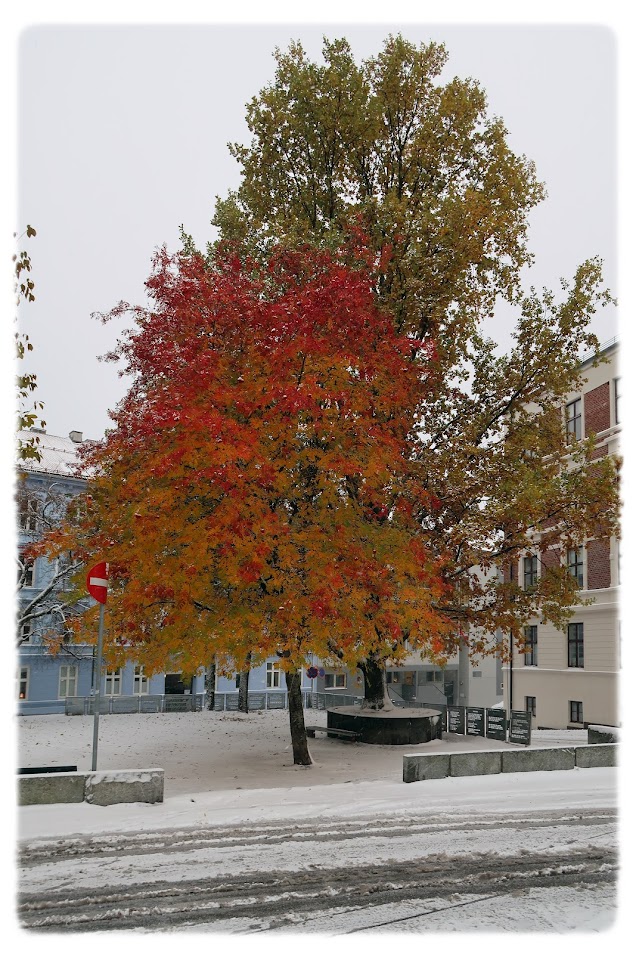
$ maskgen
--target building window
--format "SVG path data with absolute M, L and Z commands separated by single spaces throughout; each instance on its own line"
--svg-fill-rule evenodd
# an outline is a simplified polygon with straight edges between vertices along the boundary
M 266 689 L 276 689 L 280 688 L 281 682 L 281 671 L 279 665 L 276 663 L 268 662 L 266 666 Z
M 573 623 L 568 625 L 567 635 L 568 645 L 568 667 L 573 668 L 584 668 L 584 646 L 583 623 Z
M 326 689 L 342 689 L 346 688 L 346 673 L 326 673 L 324 687 Z
M 482 671 L 480 670 L 474 670 L 472 673 L 472 677 L 475 678 L 481 678 L 482 676 Z
M 615 420 L 615 424 L 620 424 L 620 414 L 619 407 L 620 409 L 621 387 L 621 378 L 615 378 L 614 381 L 614 400 Z
M 576 549 L 569 549 L 567 552 L 567 565 L 568 571 L 576 580 L 579 588 L 583 588 L 583 548 L 581 547 Z
M 580 440 L 582 436 L 582 402 L 580 398 L 566 405 L 565 414 L 566 412 L 566 433 L 569 440 L 574 441 Z
M 144 667 L 140 665 L 135 665 L 134 669 L 133 686 L 133 693 L 137 695 L 148 694 L 149 688 L 149 682 L 148 678 L 144 673 Z
M 25 532 L 35 532 L 38 528 L 39 501 L 31 497 L 22 497 L 19 502 L 19 529 Z
M 525 626 L 525 645 L 524 664 L 527 666 L 537 666 L 537 633 L 538 627 L 535 625 Z
M 523 585 L 525 590 L 528 590 L 537 585 L 538 573 L 538 559 L 536 555 L 523 557 Z
M 34 560 L 24 560 L 20 556 L 20 564 L 18 568 L 18 585 L 21 587 L 34 587 Z
M 59 680 L 59 698 L 64 698 L 77 695 L 77 675 L 78 671 L 76 666 L 72 665 L 63 665 L 60 667 Z
M 536 697 L 532 696 L 525 696 L 525 711 L 531 714 L 531 716 L 536 717 Z
M 569 719 L 570 723 L 583 723 L 583 703 L 580 701 L 569 701 Z
M 115 670 L 108 670 L 105 675 L 105 695 L 121 695 L 121 687 L 122 669 L 120 668 Z
M 21 644 L 26 644 L 30 643 L 32 634 L 32 626 L 31 622 L 27 622 L 22 625 L 20 629 L 20 634 Z
M 71 575 L 68 571 L 73 561 L 73 555 L 71 551 L 67 551 L 59 556 L 56 561 L 55 572 L 58 577 L 58 588 L 62 591 L 67 592 L 72 589 L 70 579 Z
M 18 697 L 20 700 L 24 700 L 28 699 L 29 679 L 29 667 L 20 667 L 18 674 Z
M 401 673 L 398 671 L 387 671 L 386 676 L 386 680 L 387 684 L 396 684 L 400 683 L 401 679 Z

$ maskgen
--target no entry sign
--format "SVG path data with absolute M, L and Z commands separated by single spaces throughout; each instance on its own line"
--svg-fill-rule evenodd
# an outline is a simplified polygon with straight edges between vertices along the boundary
M 105 562 L 100 562 L 91 568 L 87 574 L 86 583 L 89 594 L 99 603 L 105 604 L 107 600 L 108 582 L 108 564 Z

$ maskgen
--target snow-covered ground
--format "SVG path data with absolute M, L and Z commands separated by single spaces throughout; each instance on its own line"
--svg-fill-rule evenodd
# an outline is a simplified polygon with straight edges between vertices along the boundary
M 18 809 L 18 834 L 24 854 L 19 886 L 28 902 L 21 917 L 39 931 L 129 927 L 129 931 L 257 933 L 300 933 L 363 934 L 367 932 L 492 931 L 578 933 L 604 931 L 615 925 L 615 851 L 618 830 L 616 768 L 445 779 L 407 784 L 401 782 L 403 747 L 351 744 L 320 736 L 311 741 L 312 767 L 293 766 L 286 711 L 261 713 L 199 713 L 101 716 L 98 769 L 165 768 L 165 799 L 162 804 L 29 806 Z M 17 761 L 21 766 L 67 764 L 90 770 L 93 720 L 89 717 L 40 716 L 17 719 Z M 407 748 L 409 752 L 503 746 L 488 740 L 446 735 L 441 741 Z M 533 745 L 585 743 L 586 731 L 534 732 Z M 307 712 L 307 723 L 326 724 L 326 713 Z
M 98 769 L 116 769 L 162 767 L 165 772 L 165 797 L 181 794 L 251 788 L 290 788 L 369 780 L 401 780 L 404 747 L 355 744 L 326 738 L 322 732 L 309 742 L 314 764 L 309 768 L 293 765 L 287 711 L 268 710 L 249 713 L 227 712 L 115 714 L 99 717 Z M 68 764 L 77 765 L 79 771 L 91 769 L 93 722 L 92 716 L 39 715 L 17 718 L 18 764 L 23 767 Z M 407 748 L 409 752 L 433 752 L 481 748 L 506 747 L 506 743 L 476 737 L 445 735 L 443 739 Z M 587 741 L 587 730 L 544 731 L 533 733 L 532 745 L 583 744 Z M 326 711 L 306 710 L 306 724 L 326 725 Z

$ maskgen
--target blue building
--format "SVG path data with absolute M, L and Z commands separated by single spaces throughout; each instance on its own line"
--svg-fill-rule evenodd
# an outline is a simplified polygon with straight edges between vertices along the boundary
M 86 482 L 74 474 L 78 447 L 84 442 L 82 433 L 74 430 L 65 438 L 34 430 L 19 435 L 26 440 L 36 432 L 41 460 L 20 461 L 16 491 L 18 516 L 18 631 L 16 635 L 18 651 L 17 693 L 19 714 L 57 713 L 66 711 L 68 701 L 80 699 L 89 701 L 94 689 L 94 646 L 64 641 L 58 653 L 50 654 L 44 636 L 54 630 L 63 634 L 66 612 L 64 595 L 72 566 L 38 557 L 32 564 L 22 556 L 25 547 L 39 537 L 58 520 L 64 507 L 73 496 L 83 491 Z M 112 704 L 119 699 L 138 697 L 140 710 L 153 707 L 142 703 L 170 696 L 198 696 L 202 705 L 204 686 L 204 673 L 184 681 L 180 672 L 164 673 L 147 677 L 142 667 L 131 661 L 122 668 L 102 674 L 101 691 L 106 709 L 116 711 Z
M 55 436 L 34 428 L 19 435 L 25 440 L 37 433 L 40 458 L 20 462 L 17 481 L 18 527 L 18 621 L 17 644 L 18 652 L 17 693 L 19 714 L 26 715 L 89 711 L 95 684 L 94 645 L 63 641 L 59 652 L 52 654 L 46 644 L 46 636 L 53 628 L 62 635 L 67 611 L 63 597 L 73 565 L 39 558 L 31 564 L 23 556 L 24 549 L 58 521 L 68 500 L 85 489 L 85 480 L 75 475 L 78 448 L 83 442 L 82 432 L 71 431 L 67 437 Z M 178 671 L 146 676 L 141 666 L 131 661 L 119 669 L 102 673 L 101 691 L 103 711 L 155 711 L 168 708 L 177 709 L 190 695 L 196 708 L 203 707 L 206 691 L 206 674 L 203 670 L 192 678 L 186 678 Z M 266 704 L 279 707 L 285 704 L 286 686 L 280 660 L 272 659 L 250 671 L 249 693 L 268 694 Z M 218 695 L 217 708 L 234 708 L 238 694 L 238 674 L 228 677 L 217 674 L 213 688 Z M 303 692 L 345 688 L 348 676 L 329 674 L 311 678 L 304 671 L 302 686 Z

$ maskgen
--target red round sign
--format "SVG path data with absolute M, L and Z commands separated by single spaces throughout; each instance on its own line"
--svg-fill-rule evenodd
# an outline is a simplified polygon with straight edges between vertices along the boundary
M 108 584 L 108 564 L 105 562 L 100 562 L 91 568 L 87 574 L 86 583 L 89 594 L 98 602 L 105 604 L 107 600 Z

